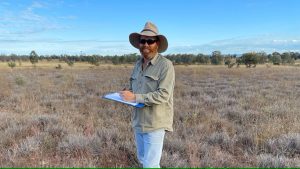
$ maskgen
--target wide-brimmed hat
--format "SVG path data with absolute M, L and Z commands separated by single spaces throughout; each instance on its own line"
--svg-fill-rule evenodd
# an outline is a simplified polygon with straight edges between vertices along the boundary
M 131 44 L 132 45 L 136 48 L 139 49 L 139 45 L 140 37 L 141 35 L 148 36 L 155 36 L 159 39 L 160 43 L 159 47 L 158 48 L 158 53 L 161 53 L 167 50 L 168 46 L 168 42 L 165 36 L 160 34 L 157 28 L 154 24 L 150 22 L 146 22 L 146 23 L 143 30 L 139 33 L 131 33 L 129 36 L 129 40 Z

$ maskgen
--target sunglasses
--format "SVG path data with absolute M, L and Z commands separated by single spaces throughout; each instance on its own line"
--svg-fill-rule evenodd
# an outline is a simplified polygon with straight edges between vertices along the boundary
M 144 44 L 143 45 L 146 43 L 149 45 L 151 45 L 157 41 L 158 40 L 150 39 L 140 39 L 140 44 Z

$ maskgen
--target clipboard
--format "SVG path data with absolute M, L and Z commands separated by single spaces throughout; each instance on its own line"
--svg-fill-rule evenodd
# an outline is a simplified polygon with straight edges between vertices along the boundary
M 103 96 L 102 97 L 102 98 L 118 102 L 132 106 L 137 108 L 141 108 L 145 106 L 145 104 L 141 103 L 134 102 L 130 102 L 124 101 L 121 97 L 118 92 L 114 92 L 116 93 L 110 93 Z

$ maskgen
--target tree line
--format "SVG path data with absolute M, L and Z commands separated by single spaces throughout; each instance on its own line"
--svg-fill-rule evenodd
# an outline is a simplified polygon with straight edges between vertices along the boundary
M 300 59 L 300 52 L 282 52 L 284 53 L 275 52 L 268 54 L 264 52 L 253 52 L 245 53 L 240 55 L 232 54 L 223 54 L 219 51 L 213 51 L 210 55 L 202 54 L 168 54 L 164 56 L 171 60 L 175 64 L 182 64 L 186 65 L 193 64 L 207 64 L 220 65 L 224 64 L 229 66 L 227 67 L 232 67 L 233 65 L 237 65 L 244 64 L 248 67 L 256 66 L 256 64 L 260 64 L 271 63 L 276 65 L 285 64 L 294 64 L 295 60 Z M 38 55 L 35 51 L 31 51 L 29 55 L 18 55 L 14 54 L 8 55 L 0 54 L 0 61 L 5 62 L 16 62 L 29 61 L 35 65 L 38 61 L 43 60 L 51 61 L 52 60 L 57 60 L 68 63 L 71 67 L 75 62 L 87 62 L 94 65 L 105 64 L 105 63 L 120 64 L 134 63 L 140 56 L 136 53 L 130 54 L 109 56 L 95 55 Z

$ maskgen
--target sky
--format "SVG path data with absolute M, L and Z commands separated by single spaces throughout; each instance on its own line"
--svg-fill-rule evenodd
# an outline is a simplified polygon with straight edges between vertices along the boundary
M 264 51 L 268 53 L 289 51 L 300 52 L 300 0 L 151 0 L 147 1 L 135 0 L 0 0 L 0 54 L 28 54 L 34 49 L 39 55 L 64 54 L 79 55 L 83 54 L 114 55 L 120 55 L 134 53 L 138 53 L 138 50 L 131 46 L 128 39 L 130 33 L 141 31 L 148 20 L 157 25 L 159 32 L 167 37 L 169 45 L 168 50 L 162 54 L 190 53 L 195 54 L 201 53 L 210 54 L 217 49 L 224 54 L 240 54 L 248 52 L 259 52 Z

